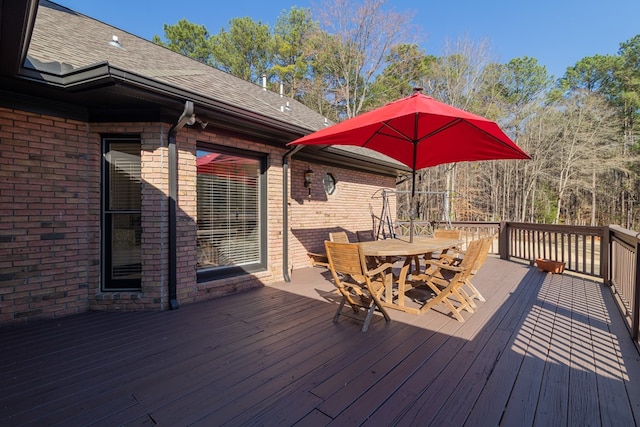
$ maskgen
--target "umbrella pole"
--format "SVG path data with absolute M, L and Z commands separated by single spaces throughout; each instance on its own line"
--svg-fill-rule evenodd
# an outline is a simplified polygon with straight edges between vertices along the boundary
M 411 244 L 413 242 L 414 230 L 415 203 L 415 186 L 416 174 L 414 169 L 412 176 L 412 188 L 410 202 L 410 240 Z
M 414 229 L 415 203 L 416 172 L 417 155 L 418 139 L 417 137 L 418 133 L 418 115 L 417 112 L 415 116 L 414 127 L 413 152 L 412 182 L 411 196 L 410 203 L 410 243 L 413 243 Z

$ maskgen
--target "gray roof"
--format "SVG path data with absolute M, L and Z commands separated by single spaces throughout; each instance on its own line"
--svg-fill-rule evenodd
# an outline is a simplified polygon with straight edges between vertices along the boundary
M 30 64 L 37 69 L 44 70 L 51 67 L 51 62 L 64 72 L 80 69 L 107 62 L 110 66 L 190 92 L 236 109 L 241 109 L 311 131 L 325 127 L 325 118 L 292 98 L 282 97 L 278 94 L 192 59 L 117 28 L 48 1 L 42 0 L 39 6 L 27 58 Z M 110 43 L 115 35 L 123 48 L 115 47 Z M 290 109 L 284 108 L 288 102 Z
M 138 113 L 151 103 L 171 101 L 171 109 L 181 108 L 186 100 L 194 101 L 196 114 L 205 113 L 205 119 L 213 119 L 218 127 L 250 133 L 247 120 L 261 125 L 259 136 L 264 137 L 268 128 L 269 135 L 282 143 L 323 128 L 327 125 L 326 118 L 297 101 L 204 64 L 137 36 L 49 1 L 40 0 L 21 73 L 29 81 L 46 83 L 45 88 L 64 88 L 62 92 L 52 94 L 70 102 L 80 102 L 91 106 L 93 112 L 135 109 Z M 305 149 L 298 155 L 314 159 L 319 156 L 325 160 L 388 174 L 407 168 L 393 159 L 365 148 L 350 146 L 316 146 Z M 30 7 L 25 9 L 26 19 L 36 11 L 35 0 L 29 0 Z M 113 46 L 114 35 L 121 47 Z M 1 71 L 11 71 L 8 66 Z M 160 102 L 155 96 L 163 97 Z

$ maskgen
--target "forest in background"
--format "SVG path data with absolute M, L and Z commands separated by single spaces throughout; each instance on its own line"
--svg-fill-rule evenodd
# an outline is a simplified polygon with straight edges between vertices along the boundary
M 451 164 L 420 170 L 417 180 L 419 216 L 423 220 L 442 221 L 442 212 L 448 211 L 452 221 L 512 221 L 580 225 L 602 225 L 615 224 L 631 229 L 640 230 L 640 147 L 638 119 L 640 115 L 640 34 L 620 43 L 618 54 L 585 57 L 567 68 L 563 76 L 553 76 L 533 57 L 519 57 L 502 64 L 492 60 L 489 43 L 462 38 L 443 47 L 443 54 L 437 56 L 426 53 L 415 41 L 416 28 L 412 23 L 412 15 L 387 8 L 385 0 L 324 0 L 316 10 L 293 7 L 279 16 L 273 27 L 247 17 L 233 19 L 217 34 L 210 34 L 205 26 L 180 19 L 175 25 L 164 25 L 164 36 L 154 36 L 153 42 L 256 84 L 266 83 L 269 89 L 293 97 L 336 123 L 411 94 L 414 87 L 422 87 L 424 93 L 440 101 L 494 120 L 533 159 L 529 161 L 489 161 Z M 399 198 L 398 218 L 405 219 L 409 215 L 408 200 Z M 399 179 L 399 193 L 409 189 L 410 179 Z

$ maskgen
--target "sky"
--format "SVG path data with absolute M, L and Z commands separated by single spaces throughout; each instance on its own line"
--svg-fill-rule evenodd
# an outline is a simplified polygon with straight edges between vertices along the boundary
M 412 23 L 418 27 L 417 41 L 427 54 L 438 55 L 445 53 L 445 46 L 465 38 L 475 43 L 487 42 L 494 62 L 505 63 L 514 58 L 529 57 L 537 59 L 539 65 L 545 66 L 548 72 L 557 78 L 562 76 L 567 68 L 583 58 L 596 55 L 617 54 L 621 44 L 640 34 L 640 0 L 543 0 L 533 1 L 493 0 L 486 2 L 475 0 L 413 0 L 387 0 L 385 6 L 399 12 L 413 13 Z M 321 0 L 269 0 L 257 1 L 235 0 L 192 0 L 185 2 L 170 0 L 58 0 L 54 2 L 148 40 L 157 35 L 164 36 L 163 24 L 173 25 L 183 18 L 195 24 L 204 25 L 210 34 L 216 34 L 223 28 L 227 29 L 230 18 L 248 17 L 273 27 L 278 16 L 294 7 L 305 7 L 313 10 L 321 4 Z

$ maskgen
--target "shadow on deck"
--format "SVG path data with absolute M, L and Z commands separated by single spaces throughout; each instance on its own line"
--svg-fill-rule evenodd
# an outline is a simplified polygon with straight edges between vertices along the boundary
M 1 425 L 296 425 L 502 425 L 637 425 L 640 419 L 640 359 L 608 291 L 602 284 L 569 275 L 547 275 L 525 265 L 490 258 L 473 281 L 487 299 L 463 324 L 436 309 L 419 316 L 389 310 L 393 321 L 387 324 L 377 315 L 366 334 L 354 321 L 341 317 L 338 323 L 331 322 L 338 300 L 324 268 L 294 270 L 291 281 L 166 312 L 111 313 L 97 312 L 31 325 L 0 330 L 1 363 L 0 418 Z

